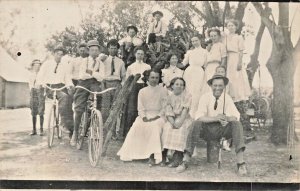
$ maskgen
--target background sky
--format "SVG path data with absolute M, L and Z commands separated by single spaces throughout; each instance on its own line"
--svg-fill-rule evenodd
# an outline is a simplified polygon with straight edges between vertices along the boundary
M 35 58 L 43 59 L 47 53 L 46 49 L 44 47 L 47 39 L 57 32 L 64 30 L 65 27 L 70 26 L 78 28 L 82 18 L 89 12 L 96 11 L 98 6 L 99 8 L 103 1 L 73 0 L 45 0 L 41 1 L 37 0 L 0 0 L 0 29 L 2 33 L 2 38 L 8 37 L 9 33 L 9 27 L 4 28 L 5 19 L 9 18 L 12 10 L 21 7 L 21 12 L 13 21 L 12 25 L 17 27 L 15 31 L 14 39 L 10 39 L 20 44 L 22 56 L 18 57 L 18 62 L 26 66 Z M 261 85 L 265 87 L 272 87 L 272 80 L 265 66 L 266 62 L 270 55 L 272 47 L 271 39 L 266 28 L 262 39 L 261 48 L 261 52 L 259 59 L 261 66 Z M 295 14 L 295 16 L 292 27 L 292 41 L 295 44 L 300 34 L 300 26 L 295 24 L 300 22 L 300 7 L 297 9 L 298 4 L 290 3 L 290 23 Z M 254 9 L 251 3 L 249 3 L 244 16 L 244 22 L 252 26 L 256 34 L 260 24 L 260 18 Z M 248 36 L 245 43 L 247 55 L 245 57 L 246 62 L 253 50 L 255 39 L 255 35 L 253 36 Z M 38 51 L 34 55 L 27 50 L 26 43 L 30 40 L 38 47 Z M 278 8 L 277 3 L 270 3 L 276 23 L 278 22 Z M 157 6 L 152 9 L 163 11 L 165 15 L 164 20 L 167 21 L 171 18 L 172 14 L 171 13 Z M 253 83 L 254 87 L 258 87 L 258 77 L 256 76 Z M 238 2 L 232 2 L 233 4 Z

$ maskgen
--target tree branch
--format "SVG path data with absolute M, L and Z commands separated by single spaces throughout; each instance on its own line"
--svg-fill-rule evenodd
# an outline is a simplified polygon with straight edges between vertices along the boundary
M 273 28 L 275 25 L 274 20 L 273 22 L 270 18 L 269 20 L 269 13 L 265 12 L 261 4 L 261 3 L 256 2 L 252 2 L 253 5 L 256 10 L 261 17 L 261 20 L 266 27 L 267 27 L 270 32 L 271 32 Z M 269 9 L 268 7 L 268 11 L 271 11 L 270 7 Z
M 199 15 L 201 16 L 199 17 L 201 17 L 205 20 L 207 20 L 207 16 L 201 11 L 197 8 L 196 7 L 195 5 L 191 4 L 190 4 L 189 8 L 195 12 Z

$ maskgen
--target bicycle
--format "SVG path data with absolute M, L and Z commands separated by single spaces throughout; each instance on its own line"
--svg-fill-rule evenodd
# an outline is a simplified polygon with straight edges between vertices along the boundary
M 56 129 L 57 134 L 57 138 L 60 139 L 62 138 L 62 130 L 59 125 L 59 118 L 60 120 L 58 109 L 58 101 L 56 97 L 57 93 L 57 91 L 60 91 L 67 87 L 65 86 L 64 86 L 60 88 L 51 88 L 50 86 L 46 85 L 47 86 L 45 87 L 54 92 L 53 95 L 53 100 L 52 105 L 50 111 L 48 115 L 48 130 L 47 137 L 48 147 L 51 148 L 53 144 L 53 142 L 55 131 Z M 45 92 L 46 94 L 46 91 Z
M 112 90 L 117 89 L 115 88 L 109 88 L 103 91 L 99 92 L 95 92 L 88 90 L 88 89 L 81 86 L 77 86 L 74 88 L 80 88 L 90 93 L 90 98 L 93 94 L 93 98 L 88 100 L 84 113 L 82 114 L 81 121 L 78 131 L 78 136 L 79 136 L 77 140 L 76 147 L 78 150 L 82 149 L 83 141 L 84 143 L 84 136 L 85 138 L 88 134 L 88 142 L 89 160 L 91 165 L 95 167 L 99 161 L 99 157 L 102 152 L 104 139 L 102 113 L 96 108 L 97 104 L 97 95 L 103 94 Z

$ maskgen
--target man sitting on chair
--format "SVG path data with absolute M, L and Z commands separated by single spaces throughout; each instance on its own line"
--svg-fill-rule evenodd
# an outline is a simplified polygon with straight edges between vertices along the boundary
M 234 104 L 232 98 L 227 94 L 224 91 L 225 86 L 227 85 L 229 80 L 225 77 L 221 75 L 215 74 L 207 83 L 212 88 L 212 92 L 207 93 L 202 96 L 199 101 L 199 105 L 195 117 L 197 120 L 193 122 L 191 130 L 188 137 L 187 146 L 188 155 L 186 156 L 191 156 L 196 144 L 200 137 L 205 139 L 207 141 L 219 141 L 223 136 L 227 139 L 232 138 L 235 147 L 235 151 L 237 156 L 237 166 L 238 174 L 243 175 L 247 174 L 246 164 L 243 155 L 245 147 L 243 136 L 243 128 L 239 120 L 240 115 Z

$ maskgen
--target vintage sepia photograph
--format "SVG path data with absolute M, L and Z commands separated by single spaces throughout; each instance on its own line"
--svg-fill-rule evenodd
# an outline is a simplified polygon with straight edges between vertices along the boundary
M 0 0 L 0 188 L 4 180 L 65 181 L 113 181 L 174 182 L 289 183 L 299 186 L 300 180 L 300 82 L 300 4 L 291 2 L 199 1 L 59 0 Z

